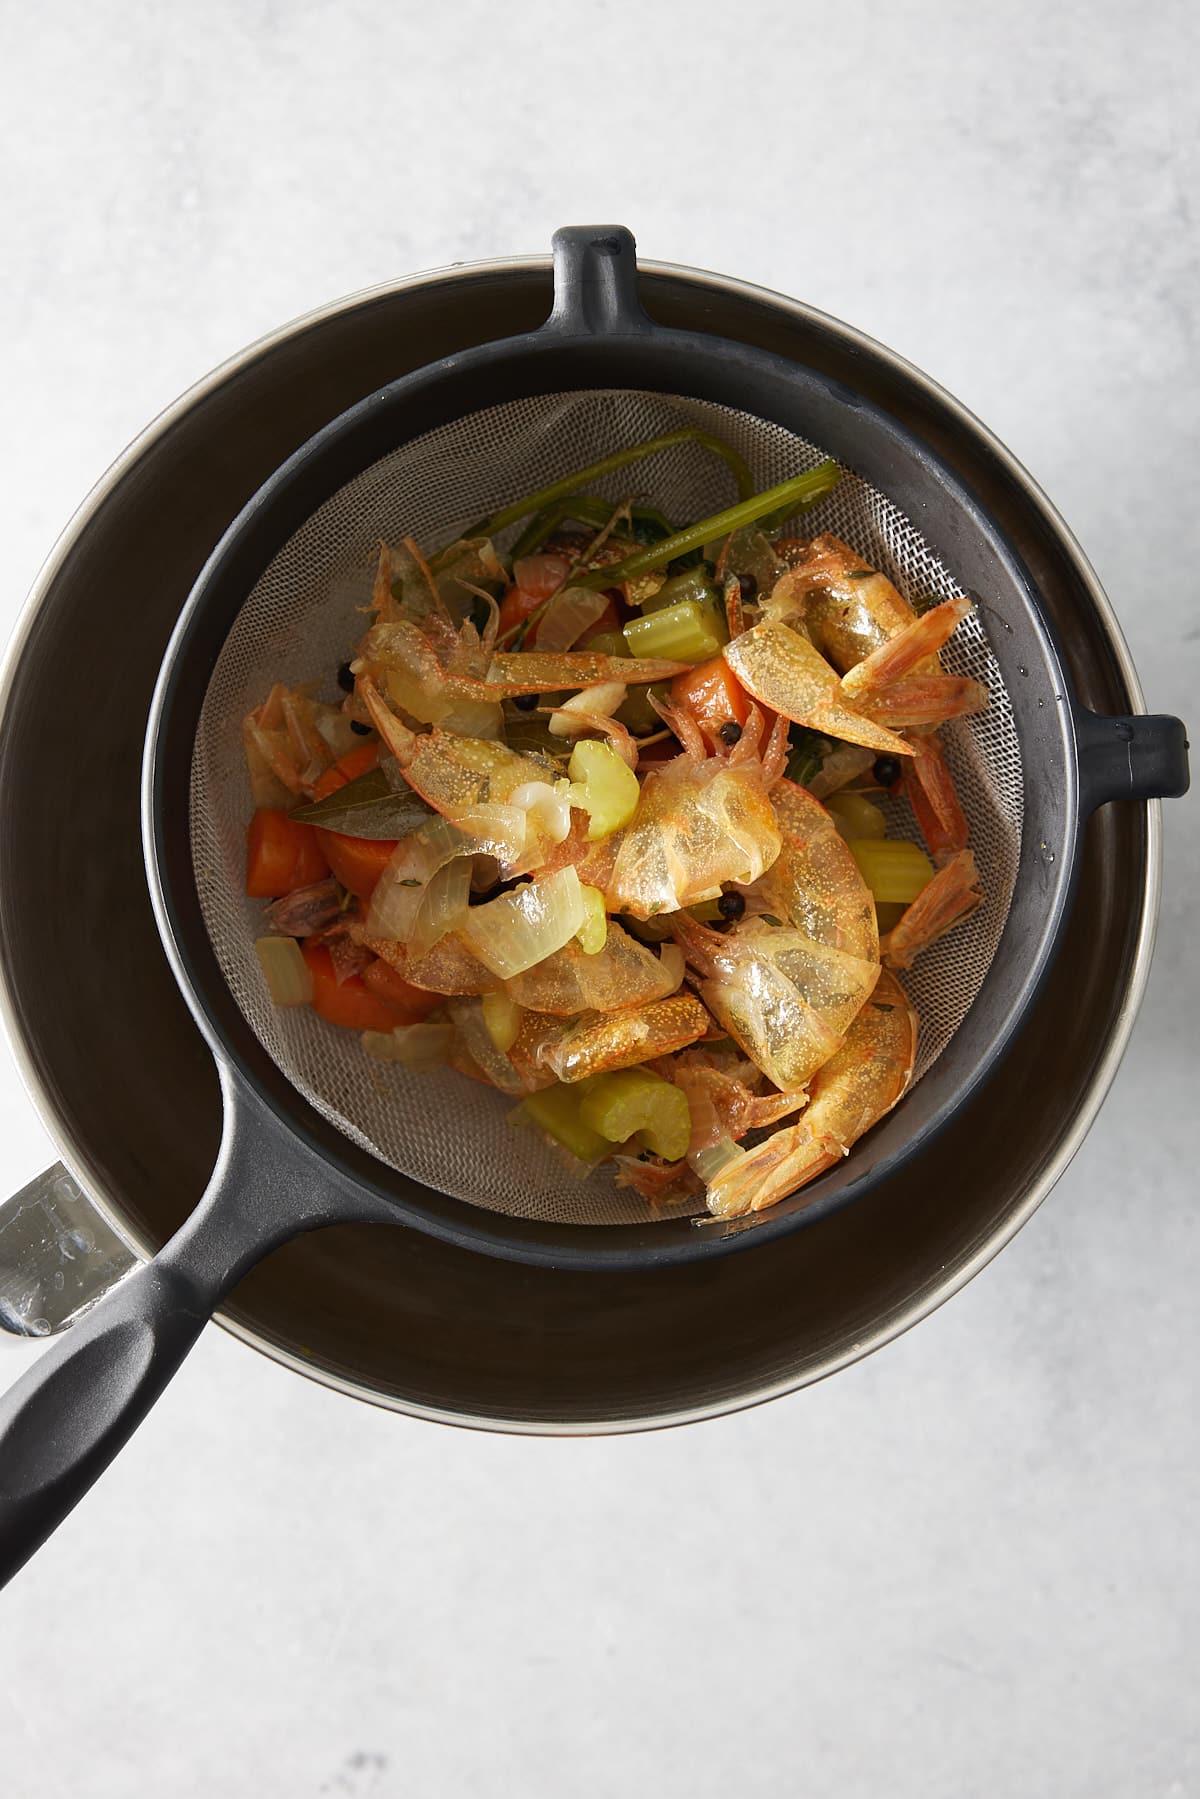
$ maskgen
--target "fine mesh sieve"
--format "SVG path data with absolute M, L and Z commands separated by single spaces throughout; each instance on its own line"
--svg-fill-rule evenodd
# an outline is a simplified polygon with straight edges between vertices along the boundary
M 646 1216 L 646 1203 L 601 1168 L 582 1181 L 532 1134 L 506 1125 L 514 1101 L 452 1072 L 416 1073 L 367 1059 L 356 1035 L 327 1024 L 308 1009 L 273 1008 L 252 945 L 263 928 L 261 904 L 244 897 L 244 831 L 253 806 L 242 751 L 241 720 L 273 683 L 321 680 L 324 698 L 338 696 L 332 673 L 362 635 L 379 542 L 411 534 L 428 551 L 520 495 L 622 448 L 688 424 L 721 433 L 743 454 L 761 488 L 817 465 L 827 452 L 782 427 L 730 408 L 650 392 L 610 389 L 540 395 L 478 411 L 402 445 L 330 496 L 281 547 L 248 594 L 219 653 L 203 704 L 192 769 L 190 820 L 193 859 L 204 919 L 224 977 L 254 1034 L 284 1074 L 328 1120 L 397 1171 L 473 1204 L 523 1217 L 563 1223 L 625 1224 Z M 948 759 L 966 811 L 986 898 L 975 915 L 919 958 L 904 980 L 920 1019 L 916 1081 L 932 1066 L 961 1022 L 990 965 L 1008 910 L 1019 858 L 1023 773 L 1010 700 L 977 612 L 962 623 L 944 654 L 946 667 L 984 683 L 991 699 L 986 712 L 958 721 L 944 731 Z M 796 523 L 807 534 L 834 531 L 918 605 L 963 591 L 911 521 L 872 486 L 847 469 L 835 490 Z M 728 471 L 700 446 L 686 443 L 599 482 L 592 490 L 616 502 L 633 486 L 676 523 L 702 517 L 730 502 Z M 889 802 L 889 834 L 920 839 L 906 801 Z
M 759 293 L 745 336 L 713 336 L 708 305 L 655 321 L 641 307 L 632 237 L 619 227 L 556 232 L 551 316 L 535 329 L 458 349 L 370 393 L 298 448 L 251 497 L 201 570 L 163 660 L 145 739 L 143 834 L 150 899 L 172 971 L 216 1062 L 225 1114 L 220 1152 L 207 1191 L 172 1240 L 75 1323 L 0 1400 L 0 1584 L 53 1530 L 122 1446 L 232 1288 L 257 1261 L 298 1234 L 340 1223 L 403 1225 L 426 1236 L 417 1266 L 435 1273 L 431 1307 L 444 1304 L 470 1251 L 531 1265 L 530 1282 L 566 1275 L 570 1310 L 602 1307 L 621 1329 L 629 1275 L 661 1296 L 669 1330 L 687 1265 L 748 1249 L 767 1257 L 778 1240 L 877 1188 L 908 1205 L 930 1177 L 923 1153 L 989 1079 L 1026 1016 L 1062 942 L 1086 817 L 1107 800 L 1148 800 L 1187 790 L 1186 733 L 1177 718 L 1095 716 L 1076 700 L 1039 598 L 1037 571 L 1063 531 L 1027 481 L 956 404 L 885 350 L 828 321 Z M 506 1133 L 488 1096 L 452 1080 L 394 1081 L 387 1089 L 312 1019 L 268 1020 L 246 971 L 255 918 L 236 896 L 237 853 L 249 800 L 238 766 L 236 719 L 268 680 L 329 672 L 355 636 L 353 602 L 376 539 L 408 530 L 435 540 L 513 492 L 686 416 L 721 425 L 767 481 L 812 462 L 819 446 L 853 473 L 805 527 L 830 526 L 917 599 L 965 589 L 978 597 L 981 617 L 961 628 L 945 660 L 989 685 L 990 711 L 950 732 L 950 753 L 989 897 L 983 913 L 920 963 L 911 985 L 924 1028 L 920 1081 L 897 1108 L 808 1189 L 747 1221 L 652 1220 L 600 1186 L 572 1190 L 532 1142 Z M 698 513 L 726 497 L 691 451 L 638 472 L 649 493 L 674 517 Z M 874 1216 L 866 1207 L 840 1242 L 850 1259 Z M 535 1313 L 511 1319 L 549 1357 Z M 731 1328 L 713 1279 L 713 1334 Z M 988 471 L 986 506 L 971 484 L 976 466 Z

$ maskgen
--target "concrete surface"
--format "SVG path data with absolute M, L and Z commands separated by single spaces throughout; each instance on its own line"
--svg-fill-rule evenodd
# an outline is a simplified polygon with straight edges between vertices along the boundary
M 775 1796 L 911 1799 L 1166 1799 L 1200 1792 L 1198 1583 L 1196 911 L 1200 850 L 1195 800 L 1170 806 L 1158 961 L 1133 1046 L 1099 1123 L 1060 1187 L 1018 1241 L 955 1302 L 885 1353 L 816 1390 L 735 1419 L 654 1438 L 566 1443 L 489 1439 L 408 1422 L 334 1397 L 209 1330 L 171 1392 L 85 1505 L 0 1600 L 0 1760 L 9 1790 L 45 1799 L 270 1795 Z M 867 4 L 515 5 L 181 0 L 171 8 L 4 0 L 0 324 L 6 629 L 41 558 L 91 481 L 151 415 L 215 362 L 278 322 L 331 296 L 423 265 L 543 247 L 557 222 L 625 219 L 648 254 L 722 269 L 807 298 L 893 345 L 942 380 L 1004 437 L 1064 510 L 1114 597 L 1153 708 L 1196 716 L 1198 523 L 1196 12 L 1184 4 Z M 0 1070 L 3 1184 L 14 1189 L 54 1155 L 8 1062 Z M 1 1345 L 0 1384 L 37 1351 Z

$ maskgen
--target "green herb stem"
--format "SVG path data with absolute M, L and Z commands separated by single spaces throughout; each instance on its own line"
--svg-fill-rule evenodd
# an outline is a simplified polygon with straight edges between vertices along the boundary
M 615 453 L 548 485 L 494 513 L 471 534 L 490 537 L 561 499 L 575 495 L 580 488 L 659 452 L 686 443 L 697 443 L 722 459 L 733 473 L 740 498 L 745 500 L 754 493 L 754 479 L 745 461 L 732 446 L 713 434 L 694 427 L 680 429 Z
M 598 570 L 591 570 L 577 577 L 576 586 L 614 586 L 639 575 L 661 568 L 679 556 L 774 514 L 784 519 L 800 509 L 811 505 L 833 489 L 841 475 L 837 463 L 827 460 L 814 469 L 739 502 L 735 506 L 674 533 L 669 537 L 635 552 L 620 563 Z

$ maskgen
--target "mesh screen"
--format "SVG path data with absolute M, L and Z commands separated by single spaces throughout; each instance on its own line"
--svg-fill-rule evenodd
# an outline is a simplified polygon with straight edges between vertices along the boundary
M 379 540 L 411 535 L 432 548 L 510 500 L 620 448 L 690 423 L 719 432 L 737 446 L 763 487 L 816 465 L 825 452 L 780 427 L 720 406 L 634 390 L 542 395 L 476 413 L 403 446 L 330 497 L 284 545 L 249 595 L 217 659 L 204 704 L 192 767 L 191 846 L 204 917 L 223 974 L 254 1033 L 287 1077 L 326 1118 L 383 1162 L 447 1194 L 510 1215 L 560 1222 L 621 1223 L 645 1220 L 645 1202 L 600 1169 L 581 1181 L 532 1135 L 504 1123 L 513 1101 L 451 1072 L 417 1075 L 366 1058 L 355 1035 L 328 1025 L 306 1009 L 276 1010 L 270 1004 L 252 946 L 262 929 L 261 904 L 243 896 L 245 827 L 253 807 L 241 750 L 241 720 L 275 681 L 322 680 L 321 697 L 336 698 L 335 670 L 362 633 Z M 966 811 L 987 900 L 969 921 L 923 955 L 904 979 L 920 1018 L 918 1080 L 941 1054 L 975 997 L 998 943 L 1016 877 L 1022 813 L 1022 769 L 1010 702 L 976 614 L 962 623 L 942 656 L 948 670 L 980 679 L 990 690 L 990 710 L 944 728 L 948 758 Z M 907 517 L 849 470 L 835 491 L 803 517 L 803 533 L 833 530 L 915 602 L 949 597 L 962 590 Z M 676 520 L 702 516 L 730 502 L 729 476 L 722 464 L 692 444 L 671 449 L 592 488 L 617 502 L 632 489 Z M 888 834 L 920 839 L 906 802 L 892 803 Z

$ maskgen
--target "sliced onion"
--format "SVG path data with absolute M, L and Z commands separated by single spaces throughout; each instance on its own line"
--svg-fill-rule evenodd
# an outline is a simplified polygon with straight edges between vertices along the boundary
M 710 1186 L 719 1176 L 745 1157 L 746 1152 L 727 1136 L 714 1145 L 688 1156 L 688 1163 L 706 1186 Z
M 415 925 L 426 886 L 441 867 L 452 859 L 469 855 L 472 845 L 451 822 L 438 815 L 399 843 L 372 893 L 367 922 L 369 936 L 406 943 Z
M 513 566 L 513 581 L 521 591 L 538 600 L 547 600 L 560 588 L 570 571 L 570 560 L 558 552 L 542 552 L 517 560 Z
M 415 1025 L 398 1027 L 388 1033 L 364 1032 L 361 1039 L 364 1052 L 375 1060 L 400 1064 L 414 1071 L 425 1071 L 445 1066 L 452 1049 L 454 1033 L 452 1025 L 445 1023 L 423 1022 Z
M 682 984 L 686 969 L 686 959 L 683 951 L 678 944 L 671 942 L 664 942 L 660 948 L 659 959 L 672 981 L 671 993 L 677 991 Z
M 578 874 L 572 865 L 540 880 L 527 883 L 484 905 L 470 908 L 459 928 L 460 935 L 489 971 L 506 980 L 531 968 L 567 944 L 584 924 L 585 908 Z
M 484 741 L 499 741 L 503 735 L 503 710 L 499 701 L 477 700 L 459 700 L 442 712 L 439 723 L 442 730 L 462 736 Z
M 594 588 L 566 587 L 551 597 L 537 625 L 536 647 L 539 652 L 555 652 L 568 650 L 576 643 L 581 635 L 599 620 L 609 604 L 606 594 Z
M 457 855 L 439 868 L 425 887 L 406 945 L 413 960 L 418 960 L 428 953 L 447 933 L 455 928 L 466 914 L 469 906 L 471 863 L 469 856 Z
M 278 1007 L 291 1007 L 310 1004 L 312 996 L 311 977 L 298 943 L 290 937 L 264 937 L 256 940 L 255 949 L 273 1004 Z
M 476 855 L 492 857 L 511 872 L 525 850 L 528 832 L 528 812 L 519 805 L 488 802 L 473 807 L 459 815 L 454 822 L 456 828 L 471 840 L 471 849 Z
M 419 723 L 440 724 L 451 708 L 451 703 L 432 682 L 424 682 L 415 675 L 396 667 L 389 667 L 386 672 L 386 686 L 389 698 L 398 710 Z
M 245 721 L 243 728 L 243 741 L 252 795 L 256 807 L 276 809 L 285 809 L 294 802 L 295 791 L 287 786 L 274 770 L 267 749 L 267 738 L 252 716 Z

